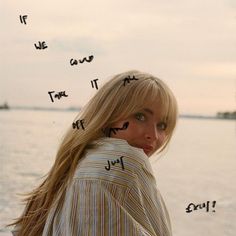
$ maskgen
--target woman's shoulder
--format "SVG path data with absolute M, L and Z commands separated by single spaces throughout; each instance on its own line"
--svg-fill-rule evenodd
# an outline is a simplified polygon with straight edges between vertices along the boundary
M 123 157 L 128 162 L 143 166 L 149 165 L 149 163 L 148 156 L 144 153 L 143 149 L 134 147 L 129 144 L 126 140 L 122 139 L 106 137 L 103 137 L 92 142 L 92 144 L 94 148 L 90 150 L 88 150 L 87 155 L 91 157 L 96 156 L 96 159 L 99 160 L 98 156 L 102 156 L 103 157 L 107 160 L 108 157 L 114 158 L 114 159 Z
M 108 181 L 116 181 L 127 182 L 134 179 L 135 175 L 136 176 L 145 169 L 152 172 L 150 164 L 148 158 L 142 149 L 133 147 L 129 145 L 127 141 L 122 139 L 112 138 L 104 137 L 106 138 L 101 138 L 92 142 L 90 146 L 86 151 L 82 159 L 79 163 L 77 170 L 75 174 L 75 178 L 92 179 L 96 179 Z

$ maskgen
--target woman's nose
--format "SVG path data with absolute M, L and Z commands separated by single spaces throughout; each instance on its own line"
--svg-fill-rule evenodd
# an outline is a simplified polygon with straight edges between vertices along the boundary
M 159 134 L 156 126 L 150 126 L 146 131 L 146 138 L 152 141 L 154 141 L 158 140 L 159 136 Z

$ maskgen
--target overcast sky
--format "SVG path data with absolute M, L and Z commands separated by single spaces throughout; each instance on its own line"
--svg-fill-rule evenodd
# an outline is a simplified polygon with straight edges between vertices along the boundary
M 0 22 L 1 34 L 0 41 L 1 45 L 0 78 L 0 104 L 6 101 L 13 106 L 29 106 L 58 107 L 83 106 L 96 91 L 91 85 L 91 80 L 98 79 L 98 87 L 104 83 L 109 76 L 131 69 L 136 69 L 151 73 L 165 81 L 176 95 L 181 113 L 206 114 L 214 114 L 218 111 L 235 110 L 236 104 L 236 0 L 230 0 L 103 0 L 97 1 L 63 0 L 18 1 L 0 0 L 1 18 Z M 64 97 L 52 103 L 47 91 L 66 91 L 68 97 Z M 86 62 L 74 66 L 70 66 L 70 59 L 81 59 L 91 55 L 95 56 L 90 63 Z M 33 44 L 44 41 L 48 48 L 38 51 Z M 21 23 L 19 15 L 27 15 L 26 25 Z

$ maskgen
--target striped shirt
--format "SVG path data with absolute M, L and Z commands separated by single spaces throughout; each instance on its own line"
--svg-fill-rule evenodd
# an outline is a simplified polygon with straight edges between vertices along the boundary
M 65 200 L 62 206 L 55 205 L 49 212 L 43 232 L 43 236 L 53 235 L 54 236 L 72 236 L 76 235 L 87 236 L 170 236 L 172 235 L 169 215 L 162 197 L 156 186 L 155 178 L 148 158 L 142 149 L 133 147 L 128 144 L 126 140 L 106 137 L 98 139 L 92 143 L 95 148 L 87 149 L 75 172 L 74 177 L 66 192 Z

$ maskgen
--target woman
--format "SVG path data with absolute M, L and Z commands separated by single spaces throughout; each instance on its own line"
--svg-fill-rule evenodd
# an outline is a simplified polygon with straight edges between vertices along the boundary
M 23 215 L 11 225 L 16 225 L 15 235 L 25 236 L 48 235 L 60 236 L 89 235 L 130 236 L 134 235 L 165 236 L 172 235 L 169 216 L 163 200 L 157 188 L 154 176 L 148 158 L 155 153 L 160 152 L 166 147 L 170 140 L 177 121 L 177 106 L 175 97 L 167 86 L 159 79 L 149 74 L 136 71 L 129 71 L 115 76 L 103 86 L 84 108 L 76 119 L 82 121 L 83 128 L 75 129 L 71 127 L 65 136 L 58 150 L 55 162 L 43 183 L 30 194 L 26 200 L 27 203 Z

